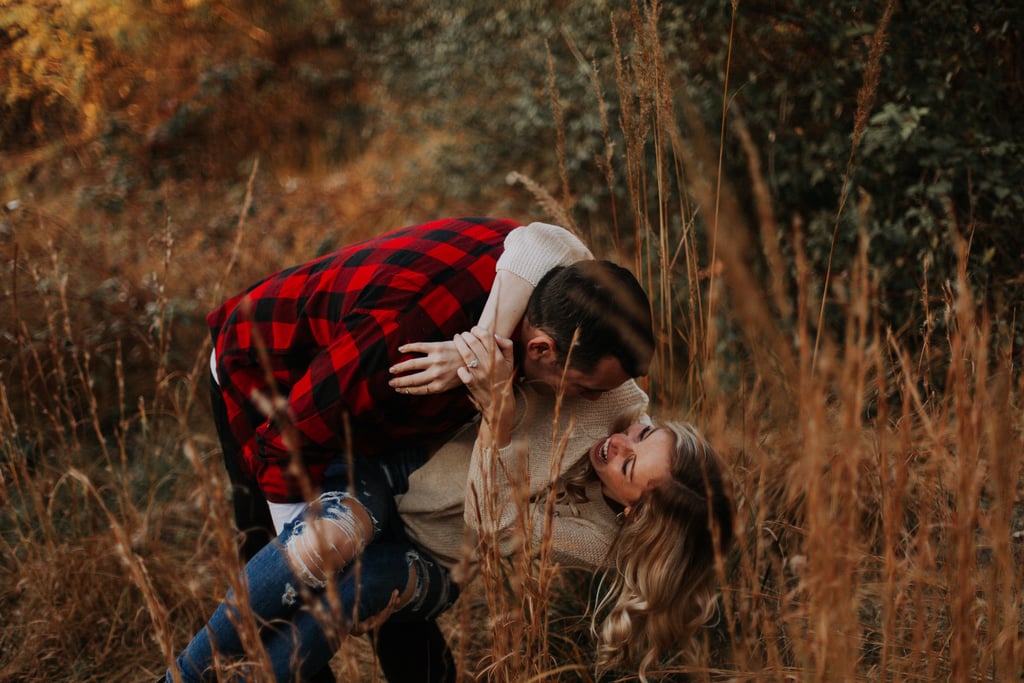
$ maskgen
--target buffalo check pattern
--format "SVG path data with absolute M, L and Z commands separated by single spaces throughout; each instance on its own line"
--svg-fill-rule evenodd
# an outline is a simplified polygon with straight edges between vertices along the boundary
M 396 349 L 411 341 L 443 341 L 471 327 L 479 317 L 494 280 L 496 263 L 504 249 L 505 236 L 520 224 L 496 218 L 450 218 L 400 229 L 347 246 L 334 253 L 271 275 L 216 308 L 207 318 L 214 344 L 218 378 L 233 432 L 242 447 L 243 463 L 271 502 L 295 502 L 303 499 L 299 480 L 289 468 L 294 454 L 316 487 L 332 458 L 367 455 L 439 442 L 475 413 L 466 392 L 460 388 L 439 395 L 415 396 L 400 394 L 388 386 L 388 367 L 406 358 Z M 267 405 L 277 407 L 268 418 Z

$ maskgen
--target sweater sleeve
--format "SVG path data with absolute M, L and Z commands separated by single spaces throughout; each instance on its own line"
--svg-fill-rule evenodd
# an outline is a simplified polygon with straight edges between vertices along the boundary
M 608 565 L 608 552 L 617 531 L 614 515 L 601 500 L 588 502 L 579 506 L 555 505 L 550 515 L 543 504 L 534 507 L 532 523 L 533 547 L 541 552 L 548 548 L 552 561 L 566 567 L 581 568 L 591 570 Z
M 467 481 L 464 514 L 466 524 L 475 531 L 486 534 L 499 534 L 512 528 L 519 517 L 519 507 L 528 504 L 529 491 L 515 491 L 514 482 L 529 482 L 528 463 L 522 442 L 514 440 L 509 446 L 496 450 L 482 443 L 478 438 L 473 448 Z
M 494 283 L 479 321 L 480 325 L 506 337 L 511 335 L 524 315 L 529 299 L 536 285 L 543 276 L 553 268 L 593 258 L 592 254 L 580 240 L 567 230 L 557 226 L 537 222 L 514 229 L 505 237 L 503 252 L 496 264 L 496 275 Z
M 543 223 L 535 222 L 516 229 L 509 233 L 504 242 L 504 252 L 497 262 L 496 269 L 508 271 L 529 282 L 531 286 L 536 286 L 542 276 L 554 267 L 569 265 L 578 261 L 593 259 L 592 253 L 577 237 L 563 227 Z
M 608 547 L 617 529 L 614 517 L 604 502 L 597 481 L 587 490 L 589 502 L 582 504 L 552 503 L 553 508 L 548 508 L 547 496 L 553 493 L 553 484 L 597 441 L 607 436 L 613 425 L 624 415 L 647 423 L 648 396 L 631 380 L 593 401 L 576 397 L 564 399 L 559 425 L 552 424 L 554 409 L 550 397 L 525 389 L 517 397 L 517 416 L 511 445 L 496 450 L 477 439 L 473 446 L 466 487 L 465 523 L 483 537 L 494 536 L 501 545 L 502 554 L 507 555 L 522 549 L 524 523 L 529 525 L 530 552 L 549 547 L 555 561 L 563 564 L 593 568 L 605 564 Z
M 525 489 L 526 454 L 521 446 L 512 445 L 497 451 L 479 447 L 479 442 L 475 447 L 469 476 L 464 514 L 467 525 L 484 537 L 494 537 L 500 545 L 500 553 L 507 556 L 524 549 L 532 555 L 547 552 L 553 561 L 562 565 L 590 569 L 605 566 L 610 545 L 617 528 L 614 515 L 601 498 L 599 483 L 595 482 L 588 492 L 589 501 L 579 504 L 548 502 L 548 495 L 530 497 Z M 523 532 L 530 537 L 530 549 L 522 548 Z

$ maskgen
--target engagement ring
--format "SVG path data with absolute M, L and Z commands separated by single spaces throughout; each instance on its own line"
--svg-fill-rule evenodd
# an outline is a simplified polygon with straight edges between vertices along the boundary
M 475 358 L 467 364 L 468 369 L 473 369 L 479 366 L 479 361 L 477 360 L 479 359 Z

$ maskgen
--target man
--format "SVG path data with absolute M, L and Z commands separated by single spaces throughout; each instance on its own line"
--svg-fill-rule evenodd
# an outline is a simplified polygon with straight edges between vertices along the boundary
M 261 498 L 277 503 L 304 503 L 303 474 L 314 491 L 329 462 L 350 453 L 362 456 L 409 446 L 423 447 L 440 441 L 471 418 L 475 411 L 463 389 L 432 395 L 395 392 L 389 370 L 408 358 L 400 349 L 420 347 L 408 342 L 444 342 L 477 323 L 494 325 L 495 333 L 511 336 L 524 309 L 510 284 L 500 304 L 488 299 L 497 274 L 532 285 L 552 267 L 592 258 L 584 246 L 562 229 L 535 223 L 521 228 L 512 220 L 458 217 L 405 228 L 342 248 L 337 252 L 271 276 L 224 303 L 208 316 L 213 342 L 214 406 L 226 464 L 236 489 L 236 521 L 241 531 L 268 526 Z M 647 360 L 618 361 L 623 370 L 602 385 L 577 381 L 564 389 L 566 394 L 599 394 L 645 372 Z M 563 337 L 532 347 L 547 363 L 545 382 L 554 388 L 561 382 L 560 362 L 573 340 Z M 537 325 L 550 327 L 555 318 L 571 323 L 573 302 L 565 301 Z M 570 368 L 589 362 L 580 339 Z M 556 282 L 546 297 L 557 305 L 563 285 Z M 588 274 L 567 281 L 573 288 L 588 288 Z M 511 324 L 497 316 L 497 307 L 514 309 Z M 617 277 L 639 289 L 633 278 L 620 268 Z M 648 319 L 646 335 L 650 336 L 649 309 L 644 309 L 639 320 Z M 624 285 L 613 281 L 604 284 L 609 291 Z M 293 455 L 301 459 L 302 468 L 292 468 Z M 552 343 L 563 352 L 561 357 L 549 352 Z M 256 498 L 255 503 L 245 500 L 247 491 Z M 651 338 L 639 340 L 650 349 Z M 263 546 L 247 539 L 247 546 Z
M 653 347 L 649 302 L 630 273 L 607 262 L 595 262 L 580 242 L 558 227 L 489 218 L 456 218 L 408 227 L 348 246 L 335 253 L 271 276 L 224 303 L 208 316 L 215 348 L 211 360 L 214 412 L 233 489 L 236 524 L 246 535 L 241 554 L 248 559 L 275 534 L 265 500 L 290 513 L 315 491 L 327 467 L 349 456 L 370 457 L 387 449 L 431 446 L 469 420 L 476 411 L 462 388 L 429 395 L 427 390 L 456 385 L 450 379 L 427 387 L 391 377 L 392 369 L 430 371 L 407 354 L 436 349 L 477 321 L 503 335 L 516 336 L 524 376 L 570 396 L 596 398 L 647 370 Z M 553 274 L 530 297 L 531 325 L 519 325 L 528 292 L 550 268 L 576 263 Z
M 647 410 L 647 397 L 632 381 L 619 387 L 608 386 L 624 376 L 638 377 L 646 374 L 654 344 L 649 305 L 645 294 L 629 272 L 605 262 L 590 261 L 553 269 L 538 283 L 517 333 L 516 364 L 521 380 L 532 382 L 542 390 L 557 391 L 565 397 L 561 410 L 580 417 L 580 422 L 593 422 L 608 428 L 625 413 Z M 385 621 L 376 632 L 375 650 L 388 683 L 455 683 L 455 662 L 435 619 L 420 621 Z

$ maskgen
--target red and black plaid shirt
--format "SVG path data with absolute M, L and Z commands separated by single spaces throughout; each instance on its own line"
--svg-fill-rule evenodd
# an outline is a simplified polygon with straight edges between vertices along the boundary
M 317 485 L 331 459 L 347 455 L 349 430 L 353 456 L 371 455 L 390 449 L 435 443 L 471 418 L 475 411 L 462 388 L 438 395 L 414 396 L 400 394 L 388 386 L 388 367 L 405 358 L 396 348 L 407 342 L 448 340 L 476 323 L 489 294 L 506 235 L 521 224 L 494 218 L 454 218 L 405 228 L 344 247 L 339 251 L 273 275 L 227 301 L 207 316 L 215 346 L 218 378 L 234 436 L 242 446 L 243 465 L 257 479 L 266 498 L 276 503 L 302 500 L 296 481 L 287 472 L 291 456 L 278 426 L 249 399 L 255 393 L 286 398 L 288 414 L 298 440 L 297 446 L 313 484 Z

